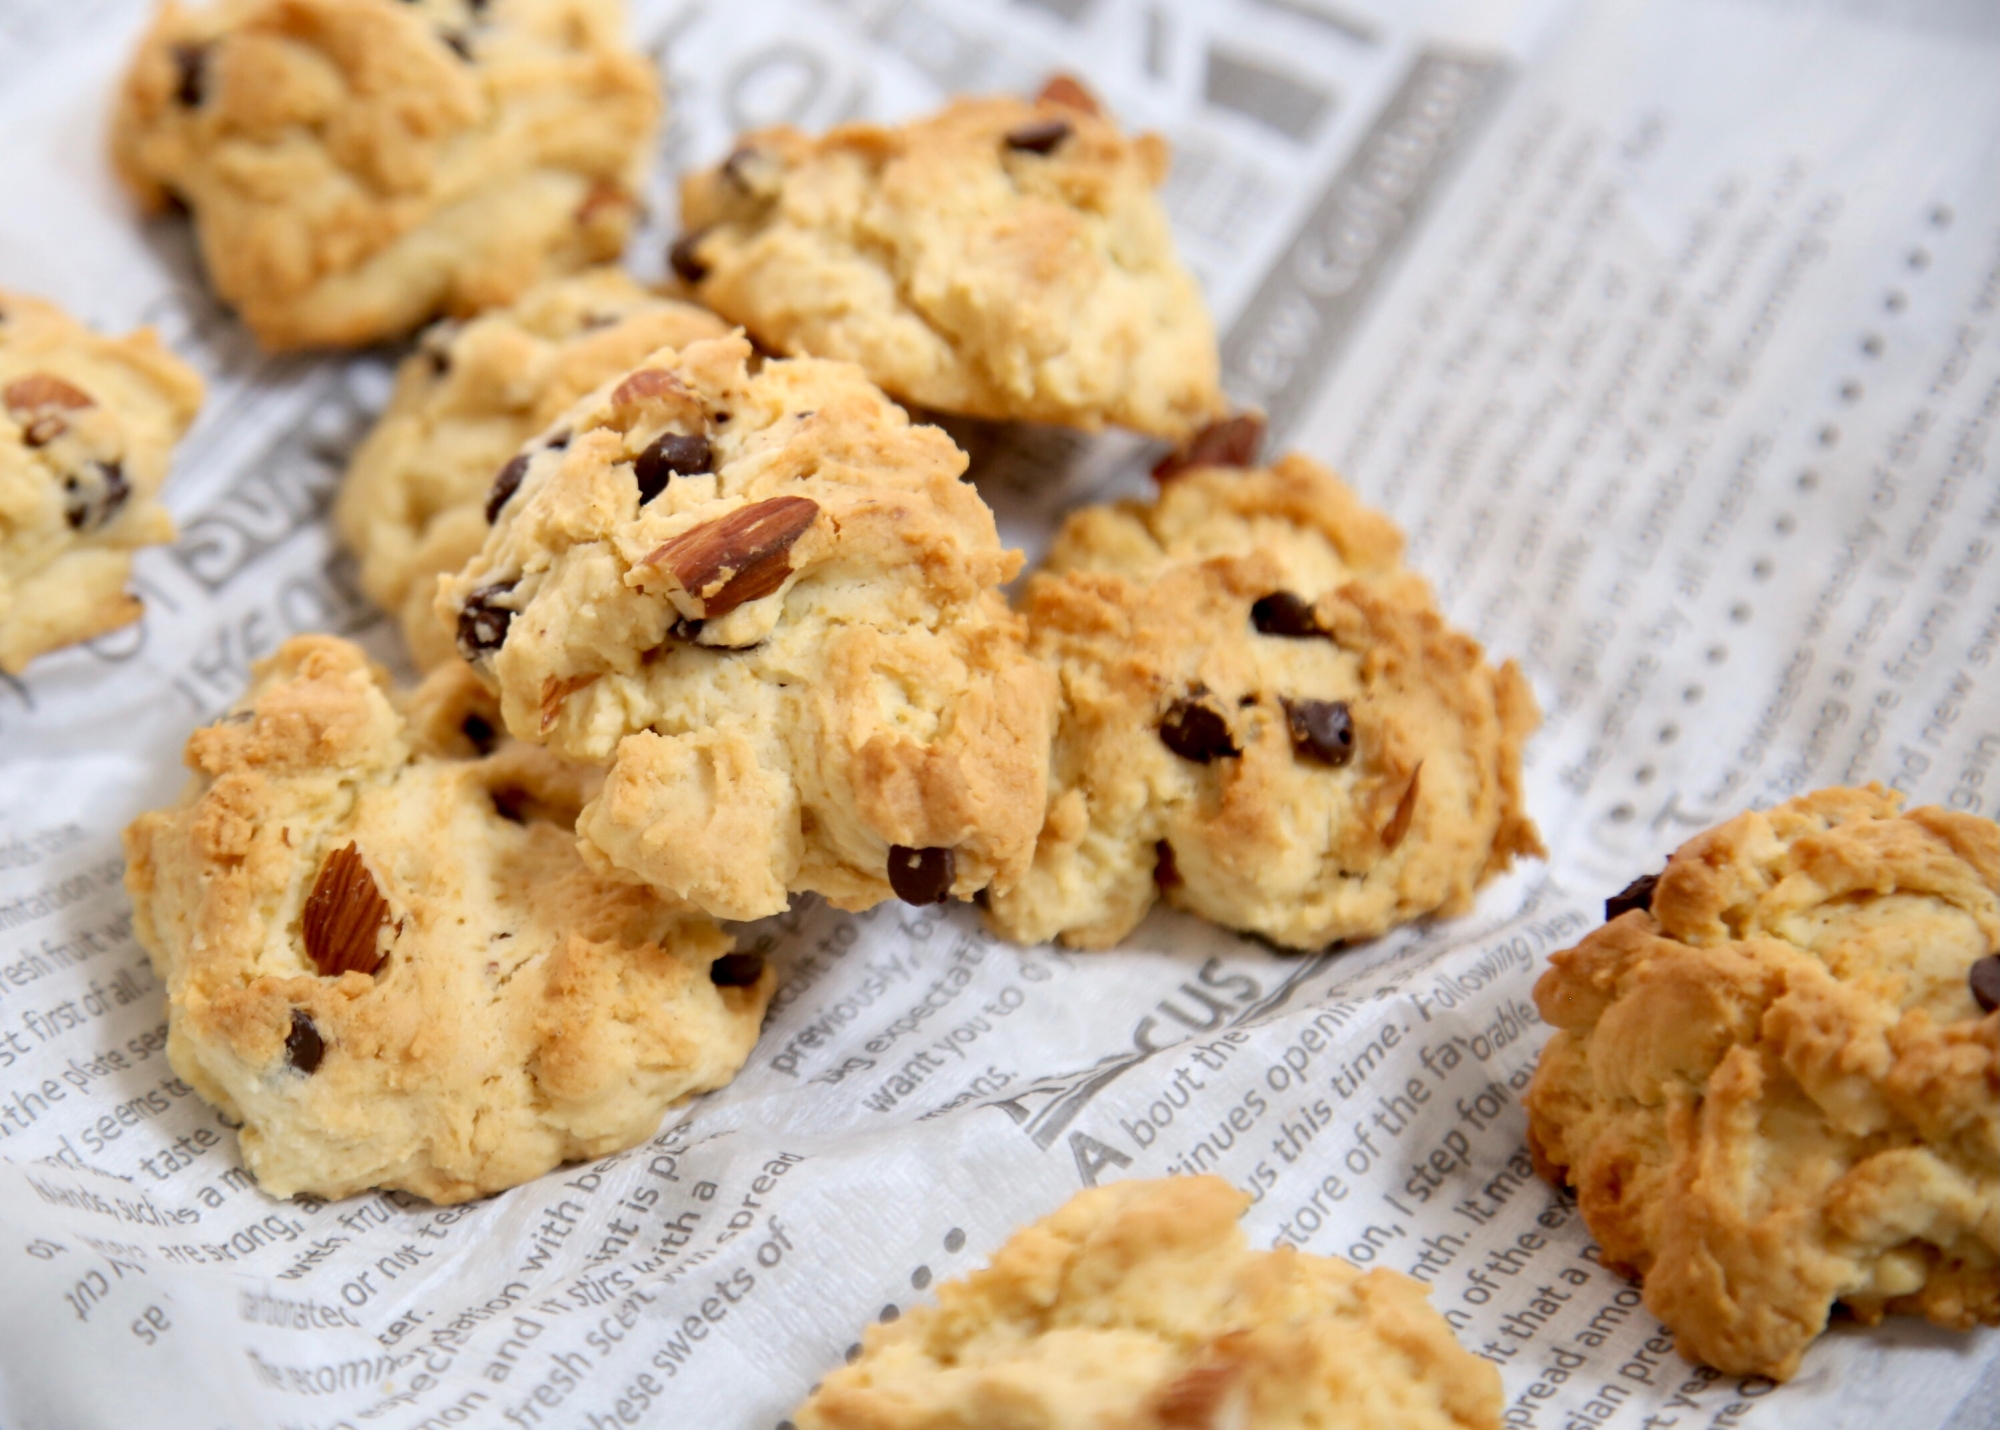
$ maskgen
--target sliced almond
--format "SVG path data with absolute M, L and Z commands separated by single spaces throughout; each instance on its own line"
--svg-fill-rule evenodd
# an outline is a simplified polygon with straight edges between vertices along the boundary
M 303 909 L 303 936 L 307 954 L 323 977 L 336 977 L 349 970 L 373 975 L 383 961 L 376 938 L 390 916 L 388 904 L 362 859 L 356 844 L 352 842 L 330 854 L 324 863 Z
M 809 497 L 785 496 L 758 502 L 674 536 L 646 557 L 642 564 L 656 569 L 671 579 L 697 604 L 696 619 L 715 620 L 744 604 L 778 590 L 791 573 L 790 552 L 793 545 L 815 523 L 820 509 Z
M 544 682 L 539 701 L 539 729 L 543 735 L 552 730 L 560 718 L 563 706 L 569 696 L 591 684 L 599 678 L 597 672 L 563 678 L 549 678 Z
M 29 414 L 51 409 L 76 410 L 94 406 L 94 401 L 89 395 L 61 378 L 45 372 L 36 372 L 19 378 L 7 385 L 2 396 L 9 411 L 16 414 Z
M 1036 97 L 1038 101 L 1058 104 L 1087 114 L 1096 115 L 1102 111 L 1094 95 L 1076 78 L 1066 73 L 1057 72 L 1047 80 Z
M 1385 849 L 1391 851 L 1396 849 L 1407 834 L 1413 820 L 1419 789 L 1422 766 L 1421 760 L 1411 774 L 1409 783 L 1388 823 L 1383 828 L 1380 836 Z
M 620 407 L 677 392 L 684 392 L 685 388 L 673 374 L 662 369 L 642 368 L 628 375 L 613 391 L 611 401 L 613 406 Z

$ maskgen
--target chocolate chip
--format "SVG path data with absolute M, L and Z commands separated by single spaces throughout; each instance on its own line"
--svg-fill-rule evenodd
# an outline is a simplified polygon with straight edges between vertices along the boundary
M 565 450 L 572 439 L 572 433 L 567 429 L 563 429 L 552 435 L 546 441 L 545 450 Z
M 307 1076 L 314 1073 L 322 1061 L 324 1053 L 324 1042 L 311 1018 L 303 1010 L 293 1009 L 291 1015 L 291 1027 L 284 1044 L 287 1060 L 296 1069 Z
M 664 490 L 673 476 L 707 473 L 713 471 L 713 455 L 711 445 L 705 436 L 667 433 L 654 440 L 636 459 L 634 466 L 641 504 L 651 501 Z
M 755 985 L 762 977 L 765 961 L 763 954 L 755 952 L 736 952 L 719 957 L 710 967 L 710 979 L 715 985 L 723 987 L 745 987 Z
M 955 854 L 951 848 L 916 848 L 892 846 L 888 862 L 888 878 L 893 891 L 900 900 L 913 905 L 941 904 L 948 899 L 955 876 Z
M 530 797 L 526 792 L 517 788 L 509 787 L 488 790 L 490 801 L 496 813 L 504 820 L 519 825 L 527 823 L 527 808 Z
M 461 725 L 462 732 L 481 756 L 490 754 L 497 745 L 497 732 L 493 724 L 483 716 L 475 712 L 467 715 Z
M 1303 699 L 1284 701 L 1294 751 L 1298 756 L 1334 767 L 1344 766 L 1351 762 L 1356 749 L 1356 735 L 1350 710 L 1346 702 Z
M 530 454 L 522 453 L 512 458 L 501 468 L 492 485 L 486 504 L 485 513 L 489 526 L 497 522 L 497 517 L 520 486 L 530 461 Z
M 1174 452 L 1163 458 L 1153 469 L 1153 477 L 1164 482 L 1189 469 L 1205 467 L 1247 468 L 1255 464 L 1265 433 L 1265 419 L 1260 413 L 1241 414 L 1209 425 Z
M 708 229 L 700 229 L 681 236 L 674 242 L 669 251 L 669 263 L 675 273 L 687 283 L 697 285 L 705 279 L 709 271 L 708 267 L 697 255 L 697 248 L 707 234 Z
M 96 530 L 108 524 L 122 507 L 130 494 L 130 486 L 118 462 L 104 463 L 92 461 L 83 473 L 67 476 L 64 482 L 66 523 L 75 531 Z
M 1970 991 L 1983 1012 L 1991 1013 L 2000 1007 L 2000 954 L 1986 956 L 1976 961 L 1971 965 L 1968 976 Z
M 1290 591 L 1278 591 L 1257 600 L 1251 607 L 1252 623 L 1258 632 L 1269 635 L 1298 638 L 1327 636 L 1328 632 L 1319 624 L 1313 603 Z
M 1009 150 L 1044 155 L 1051 153 L 1072 133 L 1072 127 L 1066 120 L 1053 118 L 1030 122 L 1007 132 L 1004 138 L 1005 145 Z
M 1656 874 L 1648 874 L 1636 878 L 1617 894 L 1606 900 L 1604 916 L 1607 922 L 1633 910 L 1649 911 L 1654 891 L 1660 876 Z
M 201 44 L 176 44 L 171 52 L 176 69 L 175 99 L 181 106 L 191 108 L 199 106 L 205 97 L 205 68 L 209 46 Z
M 1156 885 L 1163 890 L 1179 887 L 1183 882 L 1178 870 L 1173 848 L 1167 840 L 1156 841 L 1155 848 L 1156 860 L 1153 875 Z
M 457 622 L 457 646 L 462 657 L 470 663 L 503 646 L 515 611 L 497 604 L 497 599 L 512 591 L 516 583 L 510 581 L 479 587 L 468 597 Z
M 1176 756 L 1205 765 L 1216 758 L 1238 756 L 1241 750 L 1235 743 L 1225 716 L 1197 699 L 1183 698 L 1174 702 L 1160 722 L 1159 734 L 1162 741 Z
M 473 58 L 471 43 L 469 37 L 462 32 L 451 31 L 441 34 L 442 41 L 464 62 L 470 63 Z

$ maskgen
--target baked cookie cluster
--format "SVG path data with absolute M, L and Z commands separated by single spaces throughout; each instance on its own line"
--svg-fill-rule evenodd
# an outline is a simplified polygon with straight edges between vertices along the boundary
M 505 737 L 493 700 L 463 666 L 446 666 L 404 699 L 351 643 L 318 636 L 288 641 L 232 715 L 189 739 L 192 784 L 175 807 L 142 816 L 126 831 L 127 873 L 138 933 L 169 993 L 171 1063 L 201 1095 L 241 1124 L 242 1157 L 268 1193 L 339 1197 L 375 1187 L 401 1188 L 444 1204 L 524 1182 L 565 1161 L 601 1156 L 649 1137 L 668 1105 L 728 1081 L 751 1051 L 775 979 L 695 908 L 590 868 L 575 848 L 574 820 L 602 773 Z
M 204 390 L 195 372 L 168 352 L 149 328 L 115 339 L 95 333 L 49 303 L 0 288 L 0 671 L 19 674 L 33 657 L 137 621 L 142 603 L 125 589 L 135 548 L 174 539 L 174 523 L 156 497 L 168 473 L 172 448 L 194 419 Z
M 2000 825 L 1931 806 L 1900 813 L 1900 797 L 1878 787 L 1826 790 L 1730 820 L 1679 847 L 1659 876 L 1641 879 L 1607 906 L 1607 923 L 1576 947 L 1554 955 L 1534 994 L 1543 1019 L 1555 1027 L 1527 1096 L 1532 1150 L 1548 1178 L 1575 1187 L 1581 1212 L 1609 1262 L 1643 1277 L 1646 1306 L 1672 1328 L 1684 1353 L 1729 1372 L 1789 1378 L 1837 1303 L 1867 1323 L 1900 1312 L 1954 1328 L 2000 1323 Z
M 1495 1366 L 1462 1349 L 1418 1282 L 1386 1268 L 1363 1272 L 1343 1260 L 1284 1249 L 1252 1252 L 1236 1220 L 1250 1199 L 1216 1176 L 1123 1182 L 1082 1192 L 1053 1214 L 1015 1234 L 982 1270 L 939 1287 L 937 1302 L 866 1330 L 859 1359 L 830 1373 L 791 1419 L 802 1430 L 930 1430 L 934 1427 L 1004 1425 L 1013 1430 L 1249 1426 L 1270 1430 L 1497 1430 L 1503 1401 Z

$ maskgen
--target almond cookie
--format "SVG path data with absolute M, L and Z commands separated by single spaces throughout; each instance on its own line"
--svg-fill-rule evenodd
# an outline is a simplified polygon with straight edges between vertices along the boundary
M 728 327 L 706 310 L 652 294 L 616 268 L 606 267 L 537 285 L 512 306 L 459 325 L 438 325 L 401 366 L 391 403 L 350 464 L 335 511 L 336 525 L 361 562 L 360 584 L 379 607 L 397 614 L 418 666 L 428 669 L 453 655 L 453 638 L 435 614 L 436 577 L 463 567 L 482 546 L 488 526 L 484 508 L 497 474 L 531 437 L 598 384 L 629 369 L 657 348 L 724 334 Z
M 513 300 L 539 279 L 617 257 L 634 222 L 647 149 L 662 106 L 653 70 L 624 44 L 622 7 L 614 0 L 230 0 L 189 8 L 167 0 L 141 44 L 120 94 L 111 134 L 116 168 L 150 211 L 178 202 L 191 210 L 211 283 L 268 350 L 363 344 L 407 332 L 437 313 L 464 315 Z
M 966 896 L 1025 867 L 1043 802 L 1051 713 L 1049 676 L 1026 656 L 1020 624 L 996 590 L 1022 562 L 999 544 L 992 514 L 961 476 L 967 459 L 940 430 L 914 424 L 852 365 L 807 359 L 771 362 L 751 374 L 749 342 L 737 335 L 662 351 L 572 408 L 500 475 L 488 504 L 498 521 L 478 558 L 440 588 L 439 608 L 456 630 L 461 652 L 499 688 L 508 728 L 574 758 L 611 764 L 605 787 L 578 822 L 587 854 L 724 917 L 744 920 L 782 911 L 792 891 L 815 890 L 843 908 L 863 909 L 894 894 L 916 903 Z
M 1443 623 L 1422 580 L 1400 564 L 1401 534 L 1321 466 L 1293 454 L 1268 467 L 1184 466 L 1166 471 L 1158 500 L 1084 509 L 1068 518 L 1025 596 L 1033 652 L 1057 671 L 1062 685 L 1047 810 L 1030 874 L 988 894 L 990 921 L 1010 939 L 1102 948 L 1127 935 L 1158 897 L 1211 920 L 1298 949 L 1373 935 L 1424 915 L 1465 911 L 1480 884 L 1541 847 L 1520 800 L 1519 747 L 1538 719 L 1531 692 L 1512 663 L 1491 667 L 1477 643 Z
M 125 590 L 134 548 L 173 540 L 175 526 L 154 497 L 167 477 L 172 448 L 194 419 L 203 395 L 197 374 L 167 351 L 149 328 L 115 339 L 98 335 L 46 302 L 0 289 L 0 671 L 17 674 L 37 655 L 129 624 L 141 615 L 141 602 Z
M 169 991 L 169 1060 L 182 1077 L 241 1127 L 242 1158 L 269 1193 L 337 1198 L 374 1187 L 403 1189 L 446 1204 L 523 1183 L 562 1162 L 605 1155 L 651 1136 L 669 1104 L 729 1082 L 753 1045 L 774 980 L 759 958 L 731 953 L 731 939 L 691 907 L 588 869 L 574 847 L 574 816 L 601 776 L 537 748 L 501 739 L 493 700 L 463 666 L 444 666 L 404 701 L 356 647 L 331 637 L 297 637 L 265 664 L 237 712 L 189 739 L 193 783 L 177 806 L 140 817 L 125 834 L 136 931 Z
M 1607 905 L 1608 924 L 1553 959 L 1534 992 L 1543 1018 L 1555 1027 L 1527 1096 L 1532 1150 L 1549 1180 L 1570 1183 L 1607 1263 L 1644 1277 L 1645 1305 L 1675 1331 L 1682 1353 L 1730 1373 L 1790 1378 L 1837 1301 L 1869 1324 L 1889 1313 L 1916 1314 L 1953 1329 L 2000 1323 L 2000 941 L 2000 825 L 1930 806 L 1899 814 L 1899 796 L 1874 787 L 1825 790 L 1731 820 L 1681 846 L 1658 877 L 1642 879 Z
M 1249 1199 L 1214 1175 L 1115 1184 L 1082 1192 L 1057 1212 L 1013 1236 L 985 1269 L 939 1287 L 938 1302 L 866 1330 L 860 1358 L 830 1374 L 792 1418 L 800 1430 L 934 1430 L 1005 1425 L 1010 1430 L 1135 1430 L 1238 1426 L 1267 1430 L 1497 1430 L 1503 1393 L 1497 1369 L 1461 1348 L 1417 1281 L 1387 1269 L 1361 1271 L 1343 1260 L 1300 1253 L 1294 1248 L 1252 1252 L 1236 1221 Z
M 1167 149 L 1156 135 L 1127 138 L 1073 85 L 1030 103 L 1011 98 L 966 99 L 900 129 L 850 123 L 814 140 L 786 127 L 749 134 L 723 165 L 684 181 L 681 214 L 687 231 L 671 253 L 674 268 L 702 299 L 776 351 L 853 360 L 898 398 L 943 412 L 1098 428 L 1108 422 L 1175 440 L 1222 410 L 1216 336 L 1197 286 L 1180 264 L 1156 190 L 1167 170 Z

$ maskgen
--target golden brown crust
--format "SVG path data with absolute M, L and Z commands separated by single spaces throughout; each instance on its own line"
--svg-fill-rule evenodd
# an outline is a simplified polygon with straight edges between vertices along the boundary
M 1982 1014 L 1967 985 L 1970 965 L 2000 948 L 2000 826 L 1932 807 L 1898 814 L 1899 797 L 1874 786 L 1825 790 L 1721 824 L 1676 850 L 1645 909 L 1625 913 L 1553 960 L 1535 990 L 1542 1017 L 1556 1027 L 1527 1098 L 1538 1165 L 1576 1187 L 1581 1208 L 1608 1261 L 1644 1276 L 1647 1305 L 1675 1330 L 1684 1352 L 1730 1372 L 1789 1378 L 1837 1300 L 1865 1319 L 1902 1311 L 1960 1328 L 2000 1321 L 2000 1014 Z
M 119 96 L 111 145 L 119 173 L 150 210 L 177 198 L 192 211 L 210 281 L 269 350 L 355 345 L 402 334 L 438 312 L 464 315 L 513 300 L 538 279 L 617 257 L 633 222 L 646 147 L 661 107 L 653 72 L 625 47 L 615 0 L 514 0 L 474 8 L 459 0 L 222 0 L 192 9 L 167 0 L 138 49 Z
M 1057 1212 L 1015 1234 L 983 1270 L 939 1288 L 938 1303 L 868 1329 L 860 1359 L 831 1373 L 793 1417 L 800 1430 L 946 1430 L 950 1427 L 1005 1424 L 1012 1430 L 1180 1430 L 1232 1424 L 1271 1430 L 1496 1430 L 1502 1386 L 1493 1366 L 1461 1349 L 1417 1282 L 1389 1270 L 1362 1272 L 1345 1262 L 1294 1251 L 1251 1252 L 1236 1221 L 1248 1199 L 1217 1177 L 1122 1182 L 1081 1193 Z
M 507 308 L 427 333 L 418 352 L 403 361 L 389 406 L 351 461 L 335 510 L 336 526 L 361 560 L 360 583 L 376 604 L 397 616 L 420 669 L 454 658 L 452 636 L 435 614 L 436 579 L 460 568 L 476 554 L 488 530 L 485 510 L 496 476 L 522 445 L 580 397 L 658 348 L 724 334 L 727 326 L 704 310 L 651 293 L 614 267 L 541 283 Z
M 155 498 L 167 477 L 173 446 L 195 418 L 203 388 L 196 373 L 168 352 L 149 328 L 113 339 L 91 331 L 51 304 L 0 289 L 0 671 L 19 674 L 36 655 L 122 627 L 140 617 L 141 605 L 125 588 L 135 547 L 173 540 L 173 521 Z
M 1223 924 L 1299 948 L 1370 935 L 1427 914 L 1463 912 L 1482 882 L 1541 847 L 1520 800 L 1519 749 L 1538 719 L 1531 694 L 1511 663 L 1493 669 L 1476 643 L 1443 624 L 1421 579 L 1400 564 L 1400 534 L 1320 466 L 1294 455 L 1264 469 L 1197 468 L 1171 479 L 1156 502 L 1083 509 L 1067 521 L 1025 599 L 1032 649 L 1059 673 L 1063 694 L 1046 817 L 1029 876 L 991 892 L 993 923 L 1011 938 L 1104 947 L 1129 933 L 1157 897 Z M 1343 707 L 1350 744 L 1332 755 L 1300 745 L 1298 719 L 1307 702 Z M 1228 737 L 1211 752 L 1175 748 L 1169 728 L 1192 702 Z M 1259 630 L 1258 603 L 1281 592 L 1295 598 L 1310 632 L 1285 635 Z
M 853 360 L 897 397 L 940 411 L 1095 428 L 1109 422 L 1171 439 L 1184 436 L 1222 410 L 1215 335 L 1197 286 L 1180 264 L 1155 189 L 1165 174 L 1165 145 L 1153 135 L 1128 140 L 1107 118 L 1052 100 L 960 99 L 935 115 L 895 129 L 851 123 L 814 140 L 786 127 L 747 135 L 727 163 L 683 182 L 680 268 L 702 300 L 779 352 Z
M 579 829 L 588 854 L 731 919 L 779 912 L 793 891 L 816 890 L 844 908 L 863 908 L 888 897 L 891 848 L 953 850 L 949 891 L 962 898 L 1026 865 L 1043 796 L 1050 718 L 1049 676 L 1026 656 L 1020 624 L 997 593 L 1021 559 L 1000 546 L 991 513 L 961 476 L 966 459 L 938 429 L 915 425 L 853 366 L 814 360 L 773 361 L 751 374 L 749 344 L 739 335 L 657 353 L 556 420 L 570 438 L 559 450 L 540 438 L 482 553 L 441 588 L 440 608 L 498 687 L 510 730 L 580 759 L 611 763 L 603 793 L 585 810 Z M 641 502 L 640 473 L 667 441 L 696 444 L 701 471 L 652 471 L 658 487 Z M 784 507 L 808 519 L 766 521 Z
M 339 1197 L 372 1187 L 398 1187 L 447 1203 L 511 1187 L 565 1161 L 600 1156 L 650 1136 L 668 1104 L 729 1081 L 753 1044 L 773 982 L 768 970 L 747 987 L 717 987 L 708 974 L 731 940 L 693 910 L 587 869 L 574 847 L 573 818 L 598 777 L 541 750 L 494 738 L 499 712 L 464 667 L 442 667 L 400 707 L 377 670 L 349 643 L 319 636 L 293 639 L 266 665 L 237 713 L 189 739 L 193 783 L 179 805 L 139 817 L 125 835 L 136 930 L 169 990 L 169 1055 L 177 1072 L 228 1115 L 242 1121 L 243 1159 L 270 1193 Z M 376 947 L 329 977 L 308 956 L 305 903 L 330 870 L 387 908 L 360 930 Z

